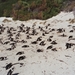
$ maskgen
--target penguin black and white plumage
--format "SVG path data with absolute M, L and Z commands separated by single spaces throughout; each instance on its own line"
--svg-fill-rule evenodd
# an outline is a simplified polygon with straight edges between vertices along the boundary
M 10 69 L 7 74 L 8 75 L 12 75 L 13 71 Z

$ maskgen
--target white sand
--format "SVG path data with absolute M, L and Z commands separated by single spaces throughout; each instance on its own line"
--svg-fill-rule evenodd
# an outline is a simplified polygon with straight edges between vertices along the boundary
M 0 61 L 0 75 L 7 75 L 8 72 L 13 66 L 14 68 L 13 74 L 18 73 L 20 73 L 17 75 L 75 75 L 75 46 L 70 47 L 72 48 L 66 49 L 65 43 L 66 44 L 67 42 L 74 43 L 75 43 L 75 40 L 73 40 L 69 41 L 68 38 L 72 34 L 75 39 L 75 31 L 72 33 L 68 32 L 72 29 L 72 26 L 75 26 L 75 23 L 68 23 L 70 22 L 69 19 L 73 19 L 73 15 L 72 12 L 68 13 L 61 12 L 61 13 L 58 14 L 58 15 L 51 18 L 47 20 L 37 20 L 21 21 L 13 21 L 12 18 L 10 18 L 11 22 L 2 22 L 4 18 L 0 18 L 0 25 L 3 24 L 4 24 L 5 28 L 6 26 L 13 27 L 18 31 L 17 26 L 20 26 L 22 23 L 26 26 L 24 27 L 28 26 L 32 28 L 33 25 L 35 25 L 35 27 L 36 31 L 40 34 L 32 36 L 31 37 L 33 38 L 28 40 L 26 38 L 26 34 L 22 33 L 21 32 L 21 36 L 19 40 L 23 39 L 27 40 L 27 46 L 28 44 L 29 46 L 29 48 L 23 48 L 21 47 L 25 44 L 23 43 L 18 43 L 15 49 L 10 51 L 5 50 L 11 46 L 9 44 L 5 45 L 0 44 L 0 57 L 4 57 L 4 56 L 8 58 L 7 60 Z M 31 44 L 31 42 L 36 40 L 37 38 L 37 37 L 41 36 L 42 32 L 41 33 L 39 29 L 38 30 L 38 26 L 39 26 L 43 27 L 44 30 L 49 31 L 49 28 L 53 29 L 54 27 L 55 31 L 51 32 L 42 37 L 42 40 L 45 40 L 46 45 L 45 46 L 41 46 L 38 44 Z M 47 47 L 51 45 L 47 40 L 51 35 L 53 36 L 52 40 L 56 40 L 57 44 L 58 43 L 57 45 L 53 45 L 53 47 L 57 49 L 57 51 L 52 51 L 51 49 L 47 49 Z M 4 68 L 7 64 L 11 63 L 15 64 L 13 63 L 19 63 L 17 62 L 21 63 L 25 63 L 24 64 L 21 68 L 19 64 L 15 65 L 14 65 L 9 69 L 7 70 Z M 59 36 L 63 33 L 57 33 L 56 29 L 57 30 L 59 28 L 64 28 L 65 30 L 64 34 L 68 36 L 66 37 L 61 37 Z M 7 39 L 7 35 L 6 31 L 2 34 L 0 34 L 0 38 L 4 39 L 1 41 L 6 41 Z M 18 58 L 23 55 L 27 56 L 26 57 L 24 60 L 18 61 Z M 24 54 L 20 55 L 16 55 L 17 51 L 18 52 L 20 51 L 24 51 Z M 37 49 L 40 49 L 38 48 L 43 49 L 43 52 L 37 52 Z M 47 30 L 45 27 L 46 25 L 47 27 L 47 24 L 51 24 L 50 25 Z M 71 25 L 69 28 L 68 25 Z M 15 37 L 15 36 L 16 35 L 12 36 Z

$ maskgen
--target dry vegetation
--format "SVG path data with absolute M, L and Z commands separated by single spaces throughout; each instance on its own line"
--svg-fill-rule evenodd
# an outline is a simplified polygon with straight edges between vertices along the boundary
M 65 0 L 67 1 L 63 0 L 12 0 L 14 1 L 8 0 L 0 0 L 0 16 L 13 17 L 14 20 L 18 19 L 21 20 L 38 19 L 47 19 L 58 14 L 61 10 L 69 11 L 73 10 L 72 9 L 75 5 L 75 1 L 73 0 Z

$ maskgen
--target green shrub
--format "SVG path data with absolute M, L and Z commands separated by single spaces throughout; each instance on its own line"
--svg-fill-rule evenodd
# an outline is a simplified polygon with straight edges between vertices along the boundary
M 53 16 L 58 14 L 60 12 L 63 5 L 62 6 L 63 2 L 64 1 L 66 0 L 0 0 L 0 16 L 2 16 L 11 17 L 11 16 L 15 19 L 23 20 L 34 19 L 34 18 L 39 19 L 47 19 Z

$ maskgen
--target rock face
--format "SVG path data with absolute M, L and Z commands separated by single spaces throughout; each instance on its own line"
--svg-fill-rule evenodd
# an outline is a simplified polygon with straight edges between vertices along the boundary
M 54 17 L 45 21 L 39 20 L 20 21 L 13 21 L 13 20 L 10 22 L 0 22 L 0 65 L 0 74 L 3 75 L 37 75 L 74 75 L 75 73 L 75 39 L 75 23 L 70 23 L 70 19 L 72 20 L 73 19 L 72 12 L 70 13 L 65 13 L 61 12 L 61 13 Z M 70 17 L 69 16 L 70 14 Z

